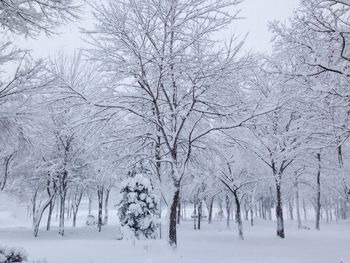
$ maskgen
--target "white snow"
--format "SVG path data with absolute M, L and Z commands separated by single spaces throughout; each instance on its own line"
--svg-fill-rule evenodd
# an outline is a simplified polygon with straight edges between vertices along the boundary
M 84 200 L 77 218 L 77 229 L 71 228 L 71 220 L 67 220 L 64 238 L 58 235 L 58 224 L 54 212 L 51 232 L 40 230 L 38 239 L 33 237 L 30 222 L 25 213 L 25 209 L 17 206 L 0 204 L 0 247 L 21 247 L 27 252 L 30 261 L 47 259 L 47 263 L 201 263 L 339 263 L 350 263 L 350 221 L 327 224 L 321 221 L 321 231 L 314 230 L 314 221 L 303 222 L 304 226 L 310 227 L 311 230 L 297 230 L 297 221 L 285 221 L 286 239 L 282 240 L 276 237 L 276 222 L 258 219 L 253 227 L 246 221 L 244 222 L 245 240 L 241 241 L 238 237 L 236 224 L 231 220 L 231 229 L 226 229 L 226 218 L 220 220 L 216 217 L 212 225 L 208 225 L 206 221 L 202 221 L 202 229 L 198 231 L 193 230 L 193 220 L 182 221 L 178 228 L 178 246 L 176 250 L 170 249 L 166 241 L 167 228 L 163 223 L 162 228 L 163 240 L 118 240 L 121 236 L 121 231 L 117 221 L 116 208 L 110 210 L 110 226 L 102 226 L 102 233 L 97 233 L 97 226 L 84 226 L 88 213 L 86 200 Z M 7 201 L 12 204 L 9 198 L 2 196 L 3 200 Z M 93 210 L 91 214 L 96 215 L 98 210 Z M 45 216 L 41 225 L 45 227 Z M 190 207 L 186 214 L 190 215 Z
M 245 232 L 245 241 L 240 241 L 237 236 L 235 225 L 232 221 L 231 229 L 226 229 L 225 221 L 214 221 L 212 226 L 203 221 L 202 230 L 193 231 L 193 221 L 189 220 L 181 223 L 179 227 L 178 246 L 176 250 L 170 249 L 165 240 L 142 240 L 134 242 L 117 239 L 120 231 L 115 222 L 102 228 L 102 232 L 98 233 L 96 227 L 89 227 L 83 226 L 83 216 L 80 216 L 79 222 L 81 226 L 75 229 L 67 227 L 65 237 L 59 237 L 55 226 L 50 233 L 42 229 L 38 238 L 34 238 L 30 228 L 25 226 L 12 228 L 8 227 L 0 228 L 0 246 L 17 247 L 22 247 L 28 252 L 30 260 L 46 259 L 48 263 L 114 263 L 118 262 L 129 263 L 252 263 L 342 263 L 350 262 L 350 222 L 322 224 L 322 231 L 310 230 L 297 230 L 296 222 L 286 222 L 286 240 L 281 240 L 275 236 L 275 222 L 259 220 L 253 228 L 246 221 L 244 226 Z M 8 221 L 3 212 L 0 221 L 0 227 L 3 221 Z M 163 236 L 166 237 L 167 229 L 163 225 Z M 312 228 L 313 222 L 308 222 L 308 226 Z

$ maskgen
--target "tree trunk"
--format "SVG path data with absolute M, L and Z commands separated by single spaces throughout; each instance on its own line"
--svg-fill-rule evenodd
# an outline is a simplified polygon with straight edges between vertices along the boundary
M 288 204 L 290 216 L 290 220 L 293 221 L 294 219 L 293 203 L 293 202 L 294 201 L 290 200 L 289 199 Z
M 1 182 L 0 180 L 0 191 L 3 191 L 5 188 L 9 172 L 9 165 L 11 160 L 15 153 L 12 153 L 12 154 L 5 158 L 5 165 L 3 181 Z
M 162 215 L 162 199 L 160 196 L 159 203 L 159 208 L 158 206 L 159 210 L 158 214 L 159 224 L 159 229 L 158 227 L 159 233 L 159 239 L 162 239 L 162 219 L 161 221 Z
M 104 223 L 106 226 L 108 223 L 109 213 L 109 209 L 108 204 L 109 206 L 109 201 L 110 189 L 108 189 L 104 192 L 106 192 L 105 199 L 105 204 L 103 205 L 105 205 L 104 209 L 105 207 Z
M 197 228 L 197 222 L 196 218 L 197 214 L 197 203 L 196 196 L 194 196 L 193 203 L 194 207 L 192 208 L 194 209 L 193 212 L 193 216 L 194 230 L 198 229 Z
M 276 210 L 277 228 L 277 236 L 281 238 L 285 238 L 284 228 L 283 209 L 282 205 L 281 188 L 280 183 L 279 181 L 276 185 L 276 202 L 277 202 L 276 206 Z
M 81 201 L 83 193 L 83 192 L 78 190 L 74 195 L 74 199 L 72 201 L 72 210 L 71 208 L 73 215 L 73 227 L 76 227 L 76 221 L 77 215 Z
M 99 188 L 97 192 L 98 194 L 98 230 L 100 233 L 102 229 L 103 219 L 102 221 L 103 204 L 103 194 L 104 190 L 103 188 Z
M 183 216 L 183 220 L 186 221 L 187 220 L 186 209 L 186 202 L 183 202 L 182 206 Z
M 303 202 L 303 209 L 304 217 L 304 221 L 307 221 L 307 211 L 306 206 L 304 198 L 302 204 Z
M 213 208 L 214 198 L 213 196 L 210 200 L 208 215 L 208 224 L 211 224 L 212 222 L 212 216 Z
M 253 204 L 253 199 L 251 195 L 250 198 L 250 223 L 252 227 L 254 224 L 254 219 Z
M 227 215 L 226 220 L 226 225 L 228 229 L 230 226 L 230 219 L 231 205 L 231 201 L 229 196 L 227 194 L 225 198 L 226 204 L 226 211 Z
M 321 187 L 320 183 L 321 171 L 321 154 L 319 153 L 317 154 L 318 164 L 317 182 L 317 189 L 316 206 L 316 229 L 319 230 L 320 230 L 320 222 L 321 204 Z
M 272 220 L 272 215 L 271 208 L 272 210 L 272 206 L 271 202 L 272 204 L 271 198 L 269 198 L 268 207 L 267 206 L 268 218 L 271 222 Z
M 52 203 L 53 196 L 52 195 L 44 204 L 44 205 L 39 204 L 40 207 L 36 207 L 35 212 L 33 209 L 33 226 L 34 236 L 37 237 L 38 235 L 40 224 L 44 211 L 49 207 L 50 203 Z
M 329 211 L 330 221 L 333 221 L 333 215 L 332 206 L 330 205 Z
M 299 192 L 298 181 L 296 181 L 294 185 L 295 187 L 295 193 L 296 205 L 296 209 L 297 221 L 298 229 L 301 229 L 302 227 L 300 211 L 300 207 Z
M 220 221 L 223 217 L 223 200 L 220 198 L 218 198 L 218 215 L 220 219 Z
M 65 204 L 66 194 L 65 192 L 60 195 L 60 203 L 59 220 L 59 235 L 64 236 L 64 228 L 65 216 L 64 218 L 65 212 Z
M 202 201 L 199 201 L 198 208 L 198 221 L 197 226 L 198 224 L 198 230 L 202 229 L 201 228 L 201 224 L 202 212 Z
M 34 230 L 35 228 L 36 219 L 36 215 L 37 207 L 36 209 L 37 203 L 37 199 L 38 189 L 36 189 L 33 196 L 32 201 L 31 199 L 32 205 L 32 226 Z
M 51 225 L 52 214 L 54 207 L 54 203 L 55 203 L 52 199 L 49 205 L 48 215 L 47 220 L 46 230 L 49 231 L 50 231 Z
M 246 204 L 245 207 L 245 221 L 248 221 L 249 219 L 249 206 L 248 208 Z
M 169 221 L 169 245 L 175 248 L 177 247 L 177 230 L 176 232 L 177 222 L 176 218 L 177 216 L 177 205 L 179 201 L 180 190 L 177 186 L 174 194 L 173 199 L 170 210 Z
M 177 209 L 177 224 L 180 224 L 181 212 L 181 201 L 179 197 L 179 199 Z
M 239 198 L 237 192 L 234 193 L 234 194 L 236 210 L 236 218 L 238 229 L 238 231 L 239 239 L 244 240 L 243 229 L 243 225 L 241 215 L 241 207 Z
M 89 203 L 88 204 L 88 215 L 91 215 L 92 209 L 92 199 L 90 196 L 88 199 Z
M 258 201 L 258 207 L 259 217 L 262 218 L 263 218 L 262 205 L 262 201 L 261 197 Z
M 69 220 L 70 218 L 71 205 L 70 202 L 70 195 L 69 193 L 67 200 L 67 202 L 66 211 L 67 209 L 66 214 L 66 219 Z

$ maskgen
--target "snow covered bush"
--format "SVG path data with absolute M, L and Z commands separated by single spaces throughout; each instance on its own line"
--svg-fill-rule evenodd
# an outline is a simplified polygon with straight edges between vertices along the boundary
M 16 248 L 0 247 L 0 263 L 4 263 L 21 262 L 26 262 L 27 260 L 27 254 L 24 250 L 20 248 Z
M 139 173 L 132 177 L 127 179 L 123 182 L 120 193 L 122 194 L 121 199 L 118 204 L 119 219 L 122 227 L 132 232 L 137 239 L 144 237 L 148 239 L 155 238 L 158 223 L 156 219 L 157 207 L 156 197 L 152 193 L 152 187 L 149 179 L 143 173 Z

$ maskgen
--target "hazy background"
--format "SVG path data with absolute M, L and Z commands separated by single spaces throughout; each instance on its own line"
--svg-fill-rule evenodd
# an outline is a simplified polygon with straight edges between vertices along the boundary
M 241 15 L 244 19 L 238 21 L 233 25 L 232 32 L 243 35 L 248 32 L 249 34 L 245 46 L 245 50 L 252 50 L 262 52 L 267 52 L 271 51 L 271 35 L 268 31 L 267 23 L 270 21 L 277 20 L 283 21 L 292 15 L 293 9 L 298 5 L 298 0 L 246 0 L 240 5 Z M 83 21 L 76 24 L 60 28 L 61 34 L 50 38 L 43 36 L 36 39 L 17 40 L 19 45 L 24 48 L 32 50 L 35 57 L 44 57 L 49 55 L 53 55 L 59 50 L 72 51 L 77 48 L 84 46 L 84 42 L 82 39 L 82 35 L 79 31 L 79 27 L 86 25 L 91 25 L 92 21 L 88 18 L 90 14 L 82 15 Z

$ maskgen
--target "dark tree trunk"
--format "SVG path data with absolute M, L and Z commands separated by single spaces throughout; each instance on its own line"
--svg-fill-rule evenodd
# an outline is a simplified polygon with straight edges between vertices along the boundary
M 194 230 L 197 230 L 197 222 L 196 218 L 197 214 L 197 203 L 196 196 L 194 196 L 193 203 L 193 207 L 194 205 L 193 210 L 193 216 Z
M 234 192 L 235 203 L 236 209 L 236 218 L 238 229 L 238 231 L 239 239 L 244 240 L 243 229 L 243 225 L 241 215 L 241 207 L 239 198 L 237 192 Z
M 181 201 L 179 197 L 179 199 L 177 209 L 177 224 L 180 224 L 181 212 Z
M 62 193 L 60 196 L 60 203 L 59 220 L 59 235 L 64 236 L 64 228 L 65 216 L 64 218 L 65 212 L 65 205 L 66 193 Z
M 177 230 L 176 232 L 177 222 L 176 218 L 177 216 L 177 205 L 179 201 L 180 190 L 181 189 L 177 188 L 174 194 L 172 203 L 170 208 L 169 225 L 169 245 L 175 248 L 177 247 Z
M 212 216 L 213 208 L 214 198 L 213 196 L 210 200 L 208 215 L 208 224 L 211 224 L 212 222 Z
M 76 227 L 76 220 L 78 212 L 82 197 L 83 193 L 82 191 L 77 191 L 74 195 L 74 199 L 72 201 L 72 210 L 71 208 L 73 215 L 73 227 Z
M 67 202 L 66 211 L 67 209 L 66 214 L 66 219 L 69 220 L 70 218 L 71 205 L 70 202 L 70 195 L 68 195 Z
M 276 186 L 276 210 L 277 228 L 277 236 L 281 238 L 285 238 L 284 227 L 283 210 L 281 192 L 281 188 L 280 183 L 277 183 Z
M 104 206 L 105 211 L 104 220 L 104 224 L 106 225 L 108 224 L 109 214 L 109 209 L 108 204 L 109 206 L 109 201 L 110 189 L 108 189 L 104 192 L 106 193 L 105 196 L 105 202 L 104 204 L 105 208 Z
M 202 201 L 199 201 L 198 208 L 198 221 L 197 226 L 198 224 L 198 230 L 202 229 L 201 228 L 201 224 L 202 212 Z
M 0 180 L 0 189 L 2 192 L 5 188 L 9 172 L 9 165 L 11 160 L 15 153 L 14 153 L 9 156 L 5 158 L 5 163 L 4 176 L 2 182 Z
M 88 200 L 89 201 L 88 204 L 88 215 L 91 215 L 92 209 L 92 197 L 89 197 Z
M 103 194 L 104 190 L 103 188 L 99 188 L 97 192 L 98 196 L 98 230 L 100 233 L 102 229 L 103 219 L 102 221 L 103 204 Z
M 229 196 L 227 194 L 225 198 L 226 202 L 226 214 L 227 212 L 226 223 L 228 229 L 230 226 L 230 221 L 231 205 L 231 201 Z
M 251 195 L 250 198 L 250 223 L 252 227 L 254 224 L 254 219 L 253 204 L 253 199 Z
M 320 181 L 321 173 L 321 155 L 319 152 L 317 155 L 318 165 L 317 182 L 317 189 L 316 206 L 316 229 L 319 230 L 320 230 L 320 222 L 321 204 L 321 179 Z
M 48 215 L 47 220 L 46 230 L 49 231 L 50 231 L 51 225 L 52 214 L 54 207 L 54 203 L 55 203 L 52 199 L 49 205 Z
M 47 202 L 47 203 L 42 206 L 44 207 L 39 208 L 37 212 L 36 210 L 35 220 L 34 229 L 34 236 L 37 237 L 38 235 L 40 224 L 43 214 L 49 205 L 50 203 L 50 201 Z

